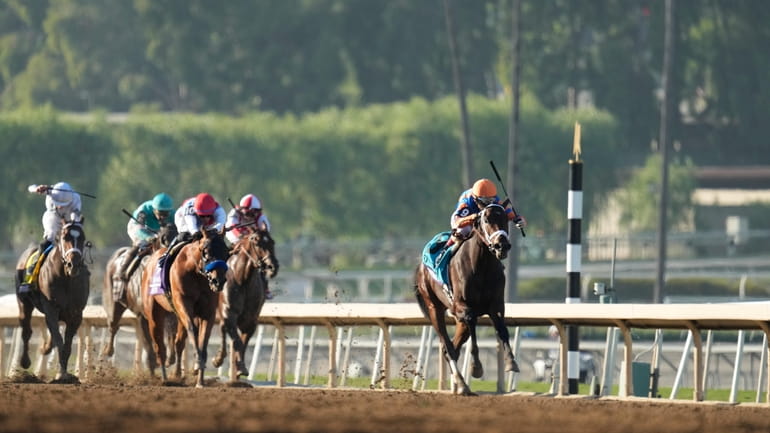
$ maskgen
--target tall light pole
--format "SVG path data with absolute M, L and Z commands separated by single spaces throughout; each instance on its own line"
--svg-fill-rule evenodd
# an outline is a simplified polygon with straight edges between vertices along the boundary
M 507 168 L 507 175 L 508 183 L 507 190 L 511 192 L 511 200 L 517 197 L 515 177 L 516 171 L 516 157 L 518 142 L 520 96 L 519 90 L 520 84 L 520 26 L 521 0 L 513 0 L 512 13 L 511 42 L 511 108 L 509 126 L 509 134 Z M 508 302 L 514 302 L 517 296 L 519 258 L 519 243 L 518 236 L 510 236 L 511 249 L 508 259 L 508 264 L 506 268 L 507 276 L 506 298 Z
M 667 216 L 669 189 L 668 183 L 669 173 L 669 154 L 668 150 L 669 132 L 669 123 L 672 115 L 673 101 L 671 93 L 671 86 L 674 52 L 674 0 L 665 0 L 665 21 L 664 54 L 662 76 L 662 96 L 660 116 L 660 130 L 659 145 L 662 159 L 660 198 L 658 219 L 657 236 L 658 252 L 656 266 L 656 278 L 653 296 L 653 303 L 661 303 L 661 296 L 665 283 L 666 252 L 667 234 L 668 227 Z

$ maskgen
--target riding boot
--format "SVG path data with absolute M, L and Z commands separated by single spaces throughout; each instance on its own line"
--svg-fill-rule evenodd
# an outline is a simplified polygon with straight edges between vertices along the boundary
M 133 245 L 126 253 L 120 269 L 117 275 L 122 281 L 127 281 L 129 276 L 127 271 L 132 263 L 138 252 L 141 246 L 138 245 Z

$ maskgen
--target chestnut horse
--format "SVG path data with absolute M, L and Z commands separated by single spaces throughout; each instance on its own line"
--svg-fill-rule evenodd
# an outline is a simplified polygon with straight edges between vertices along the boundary
M 126 260 L 126 253 L 131 247 L 122 247 L 115 251 L 107 262 L 102 293 L 102 303 L 107 316 L 107 326 L 110 330 L 110 334 L 102 351 L 102 356 L 109 357 L 113 356 L 115 336 L 120 326 L 120 321 L 127 308 L 137 317 L 136 333 L 138 342 L 142 344 L 147 354 L 147 365 L 151 371 L 157 366 L 155 353 L 150 344 L 150 337 L 147 319 L 145 318 L 141 295 L 141 289 L 142 275 L 148 261 L 150 253 L 162 247 L 167 247 L 177 234 L 176 227 L 172 222 L 161 227 L 154 242 L 148 245 L 148 252 L 139 251 L 138 256 L 144 254 L 135 270 L 131 274 L 126 282 L 117 281 L 120 268 L 123 260 Z M 173 341 L 173 332 L 177 325 L 175 316 L 169 316 L 167 323 L 167 330 L 169 330 L 169 343 Z M 169 350 L 168 365 L 174 364 L 176 358 L 174 350 Z M 116 299 L 115 284 L 122 284 L 126 287 Z M 173 344 L 170 344 L 169 348 L 173 348 Z M 139 367 L 137 363 L 135 370 Z
M 240 239 L 233 244 L 232 252 L 228 261 L 229 273 L 221 296 L 220 315 L 222 346 L 212 362 L 215 367 L 220 367 L 227 355 L 227 335 L 231 338 L 234 365 L 230 365 L 230 379 L 235 382 L 239 376 L 245 376 L 249 374 L 244 361 L 246 347 L 257 327 L 258 318 L 265 300 L 265 295 L 268 283 L 267 278 L 273 278 L 277 275 L 279 264 L 274 252 L 275 243 L 268 231 L 258 230 Z
M 418 303 L 425 316 L 430 320 L 440 340 L 443 354 L 451 369 L 453 390 L 454 394 L 473 395 L 457 365 L 460 349 L 470 336 L 472 345 L 471 352 L 473 356 L 472 375 L 477 378 L 483 377 L 483 369 L 478 354 L 476 327 L 479 316 L 488 315 L 492 322 L 497 336 L 503 347 L 506 371 L 519 371 L 509 343 L 509 333 L 504 322 L 504 300 L 505 277 L 502 262 L 511 247 L 508 236 L 508 221 L 504 208 L 496 203 L 486 207 L 477 215 L 470 238 L 462 242 L 449 263 L 449 279 L 452 292 L 451 299 L 444 291 L 441 283 L 432 276 L 430 271 L 422 262 L 417 268 L 415 274 L 415 292 Z M 451 341 L 447 331 L 445 314 L 448 310 L 454 317 L 456 324 L 454 337 Z
M 185 345 L 185 339 L 189 334 L 190 340 L 196 351 L 196 387 L 202 387 L 204 383 L 204 372 L 207 359 L 207 348 L 211 330 L 215 320 L 220 294 L 225 282 L 229 250 L 221 231 L 201 229 L 201 237 L 181 246 L 178 253 L 170 266 L 166 266 L 169 285 L 167 294 L 150 294 L 150 286 L 155 272 L 144 272 L 142 282 L 142 300 L 155 354 L 159 361 L 163 381 L 167 383 L 166 362 L 166 349 L 164 341 L 164 323 L 168 314 L 176 314 L 178 321 L 175 343 L 177 359 L 181 360 L 181 355 Z M 165 253 L 166 249 L 160 249 L 152 254 L 146 269 L 155 269 L 161 256 Z M 176 362 L 176 377 L 181 378 L 181 362 Z
M 90 273 L 84 261 L 84 249 L 91 246 L 80 223 L 68 223 L 63 226 L 48 256 L 41 265 L 37 282 L 29 291 L 20 294 L 19 287 L 24 278 L 27 259 L 35 249 L 29 248 L 23 252 L 16 266 L 15 284 L 19 309 L 19 320 L 22 331 L 23 348 L 20 362 L 21 368 L 28 369 L 31 363 L 29 355 L 29 341 L 32 334 L 31 319 L 33 311 L 36 307 L 44 316 L 50 337 L 41 349 L 41 353 L 48 354 L 55 346 L 58 351 L 59 369 L 54 381 L 64 383 L 79 382 L 77 378 L 68 372 L 68 363 L 71 353 L 72 342 L 82 322 L 83 312 L 88 300 L 90 285 Z M 66 326 L 63 339 L 59 327 L 59 322 L 64 322 Z

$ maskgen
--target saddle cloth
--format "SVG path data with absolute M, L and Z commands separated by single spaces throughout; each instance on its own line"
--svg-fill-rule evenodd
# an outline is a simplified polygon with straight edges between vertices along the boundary
M 425 246 L 422 253 L 422 261 L 424 265 L 430 272 L 432 277 L 437 281 L 443 285 L 449 285 L 448 265 L 451 257 L 445 246 L 451 235 L 450 231 L 441 232 L 434 236 Z
M 31 284 L 36 283 L 42 264 L 50 251 L 53 249 L 54 245 L 50 244 L 41 254 L 36 250 L 34 250 L 27 259 L 25 266 L 26 271 L 24 284 Z
M 154 270 L 150 281 L 149 290 L 149 295 L 168 295 L 170 287 L 169 275 L 168 274 L 172 263 L 183 246 L 190 242 L 188 241 L 184 241 L 172 246 L 170 251 L 166 251 L 168 252 L 160 258 Z

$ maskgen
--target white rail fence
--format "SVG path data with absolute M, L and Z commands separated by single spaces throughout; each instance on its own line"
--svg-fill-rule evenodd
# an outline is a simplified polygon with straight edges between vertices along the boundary
M 690 331 L 681 362 L 692 352 L 693 400 L 703 401 L 705 391 L 704 368 L 708 358 L 704 356 L 702 332 L 713 330 L 761 331 L 766 336 L 761 351 L 760 377 L 763 382 L 757 389 L 770 397 L 770 359 L 766 342 L 770 331 L 770 303 L 722 303 L 718 304 L 506 304 L 506 325 L 511 326 L 554 326 L 559 332 L 560 353 L 558 377 L 567 377 L 567 346 L 565 325 L 618 328 L 623 338 L 623 365 L 632 366 L 633 346 L 631 329 L 677 329 Z M 311 341 L 315 339 L 315 327 L 326 327 L 328 334 L 328 387 L 344 386 L 345 376 L 339 374 L 338 365 L 347 365 L 352 328 L 364 326 L 379 328 L 372 382 L 384 388 L 390 388 L 392 339 L 393 327 L 430 325 L 415 303 L 384 304 L 346 303 L 335 304 L 285 303 L 270 302 L 264 306 L 260 319 L 261 324 L 276 327 L 269 376 L 276 370 L 276 386 L 285 386 L 287 374 L 287 327 L 303 327 L 298 339 L 304 340 L 304 326 L 312 326 Z M 93 305 L 86 307 L 83 324 L 78 334 L 75 367 L 85 379 L 97 356 L 93 330 L 106 328 L 106 317 L 101 305 Z M 0 376 L 10 372 L 18 357 L 18 314 L 16 306 L 0 306 Z M 421 339 L 418 372 L 429 361 L 429 351 L 425 349 L 431 338 L 426 329 Z M 621 388 L 621 396 L 633 395 L 632 369 L 623 367 L 621 381 L 627 385 Z M 38 338 L 45 332 L 42 317 L 37 311 L 32 323 Z M 251 368 L 252 375 L 263 336 L 261 330 L 256 337 Z M 297 360 L 294 373 L 295 381 L 300 375 L 303 343 L 297 345 Z M 348 329 L 345 355 L 340 359 L 342 343 L 339 328 Z M 567 381 L 561 381 L 554 391 L 559 395 L 567 394 Z M 46 362 L 43 356 L 38 356 L 36 372 L 45 372 Z M 121 325 L 133 326 L 136 319 L 126 312 Z M 9 328 L 14 330 L 10 350 L 6 350 L 6 332 Z M 504 374 L 498 368 L 498 391 L 503 390 Z M 440 379 L 444 379 L 443 362 L 438 362 Z M 515 331 L 513 347 L 518 346 L 519 340 Z M 310 344 L 307 357 L 311 358 L 314 345 Z M 479 325 L 490 326 L 490 322 L 484 318 Z M 141 351 L 137 349 L 134 357 L 141 357 Z M 439 380 L 440 389 L 447 381 Z M 510 376 L 507 390 L 512 388 Z M 739 358 L 736 352 L 736 371 Z M 415 388 L 419 379 L 415 375 Z

